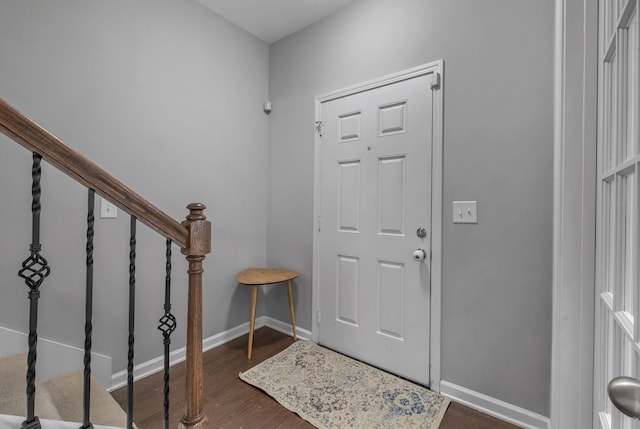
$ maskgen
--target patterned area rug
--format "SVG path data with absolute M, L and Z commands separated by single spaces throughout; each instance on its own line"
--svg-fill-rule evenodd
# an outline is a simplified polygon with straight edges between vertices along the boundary
M 310 341 L 297 341 L 285 350 L 239 375 L 242 380 L 266 392 L 286 408 L 296 413 L 318 428 L 360 428 L 367 429 L 404 428 L 437 429 L 449 404 L 448 399 L 419 386 L 317 345 Z

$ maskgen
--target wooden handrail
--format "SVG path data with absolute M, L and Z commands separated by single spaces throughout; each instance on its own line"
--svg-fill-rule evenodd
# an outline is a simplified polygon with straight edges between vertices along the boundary
M 83 185 L 91 189 L 166 238 L 170 239 L 180 247 L 188 262 L 188 272 L 189 276 L 187 326 L 185 398 L 186 405 L 184 414 L 179 424 L 179 429 L 203 429 L 207 427 L 208 419 L 204 413 L 202 403 L 203 381 L 202 338 L 202 284 L 203 262 L 207 254 L 211 253 L 211 224 L 204 214 L 205 205 L 198 203 L 188 204 L 189 213 L 183 222 L 179 223 L 88 159 L 69 147 L 6 101 L 0 97 L 0 131 L 30 151 L 40 154 L 47 162 Z
M 127 213 L 136 216 L 138 220 L 165 237 L 170 239 L 183 249 L 188 248 L 189 244 L 189 231 L 186 227 L 169 216 L 97 165 L 68 146 L 6 101 L 0 97 L 0 131 L 30 151 L 39 153 L 43 159 L 83 185 L 94 190 L 101 196 L 105 198 Z

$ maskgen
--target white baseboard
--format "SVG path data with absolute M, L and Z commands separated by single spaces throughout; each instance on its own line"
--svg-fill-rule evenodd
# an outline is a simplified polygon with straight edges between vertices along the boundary
M 550 429 L 550 419 L 525 409 L 468 389 L 443 380 L 440 385 L 440 393 L 459 403 L 505 421 L 527 429 Z
M 287 335 L 292 336 L 292 328 L 290 323 L 283 322 L 279 320 L 264 316 L 264 325 L 270 328 L 283 333 Z M 306 340 L 312 340 L 312 332 L 302 328 L 296 326 L 296 333 L 298 338 Z
M 45 381 L 76 370 L 82 366 L 84 350 L 43 338 L 38 338 L 38 351 L 37 372 L 40 379 Z M 112 358 L 101 354 L 92 353 L 92 372 L 110 392 L 126 385 L 127 381 L 127 370 L 112 374 Z M 0 358 L 28 352 L 27 334 L 6 328 L 0 327 Z M 203 351 L 207 351 L 233 340 L 249 332 L 249 321 L 203 340 Z M 160 356 L 134 366 L 134 380 L 138 380 L 164 370 L 164 356 Z M 288 335 L 292 335 L 291 325 L 273 318 L 264 316 L 256 318 L 255 325 L 256 329 L 266 326 Z M 170 366 L 182 362 L 186 359 L 186 348 L 182 347 L 171 352 L 170 357 Z M 312 339 L 312 333 L 308 330 L 297 327 L 296 331 L 299 338 L 304 339 Z
M 242 324 L 207 338 L 203 340 L 203 351 L 207 351 L 233 340 L 249 332 L 249 321 Z M 161 356 L 134 366 L 134 381 L 136 381 L 164 370 L 164 358 Z M 269 317 L 263 316 L 255 319 L 255 329 L 266 326 L 291 336 L 291 325 Z M 127 371 L 123 370 L 113 375 L 111 381 L 110 386 L 107 390 L 111 392 L 126 385 L 127 383 Z M 170 357 L 170 366 L 183 362 L 186 358 L 186 348 L 182 347 L 171 352 Z M 298 338 L 307 339 L 311 339 L 311 332 L 304 329 L 296 328 Z
M 83 368 L 84 356 L 84 350 L 41 337 L 38 339 L 36 369 L 38 377 L 41 381 L 46 381 Z M 28 334 L 0 326 L 0 343 L 2 347 L 0 351 L 0 358 L 28 352 Z M 96 353 L 92 353 L 91 369 L 97 379 L 106 386 L 110 385 L 112 370 L 112 361 L 111 357 Z

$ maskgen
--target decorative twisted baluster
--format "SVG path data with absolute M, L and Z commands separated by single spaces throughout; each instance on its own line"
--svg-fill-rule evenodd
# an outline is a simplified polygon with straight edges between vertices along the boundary
M 129 324 L 128 347 L 127 382 L 128 387 L 127 404 L 127 429 L 133 429 L 133 393 L 134 341 L 135 303 L 135 278 L 136 240 L 136 222 L 137 220 L 135 216 L 131 216 L 130 221 L 130 243 L 129 266 Z
M 83 403 L 83 424 L 79 429 L 89 429 L 93 428 L 90 418 L 91 367 L 92 331 L 92 314 L 93 292 L 93 244 L 95 219 L 94 215 L 95 201 L 95 193 L 93 189 L 88 189 L 88 196 L 87 224 L 86 261 L 86 291 L 85 314 L 85 332 L 84 355 L 84 380 Z
M 165 294 L 164 313 L 163 317 L 159 320 L 160 324 L 157 328 L 162 332 L 164 339 L 164 429 L 169 429 L 169 371 L 170 337 L 177 325 L 175 317 L 171 312 L 171 303 L 170 299 L 171 291 L 171 250 L 172 240 L 166 239 L 166 265 Z
M 45 278 L 49 275 L 51 270 L 46 259 L 39 254 L 42 248 L 40 241 L 40 218 L 41 206 L 40 202 L 41 192 L 40 182 L 41 178 L 41 156 L 34 151 L 32 169 L 32 242 L 30 246 L 30 256 L 23 262 L 18 274 L 29 288 L 30 312 L 29 320 L 28 355 L 28 366 L 26 378 L 27 384 L 27 414 L 26 419 L 22 424 L 22 429 L 41 429 L 39 418 L 35 415 L 35 386 L 37 347 L 38 302 L 40 295 L 40 287 Z

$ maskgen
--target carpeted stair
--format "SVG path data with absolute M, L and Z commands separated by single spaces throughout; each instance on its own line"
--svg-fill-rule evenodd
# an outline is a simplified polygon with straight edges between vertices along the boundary
M 36 380 L 36 414 L 41 419 L 72 422 L 83 422 L 83 371 L 81 370 L 43 382 Z M 0 415 L 24 416 L 26 404 L 26 383 L 25 378 L 27 357 L 24 353 L 0 359 Z M 126 414 L 96 378 L 92 376 L 91 385 L 91 420 L 94 425 L 121 427 L 126 427 Z

